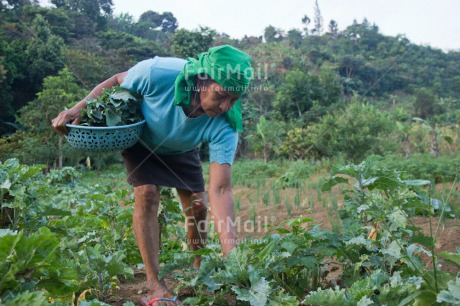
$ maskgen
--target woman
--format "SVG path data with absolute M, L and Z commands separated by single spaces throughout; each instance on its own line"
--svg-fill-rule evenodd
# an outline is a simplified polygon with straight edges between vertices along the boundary
M 113 76 L 95 87 L 86 98 L 67 111 L 60 113 L 51 123 L 60 135 L 66 135 L 65 123 L 79 124 L 81 117 L 81 111 L 86 105 L 85 99 L 98 97 L 104 88 L 109 88 L 118 84 L 143 96 L 141 108 L 147 124 L 138 144 L 122 152 L 123 159 L 127 172 L 127 179 L 134 187 L 135 201 L 133 221 L 133 228 L 137 243 L 145 266 L 147 278 L 146 287 L 150 295 L 141 301 L 150 306 L 162 301 L 170 305 L 179 303 L 162 282 L 158 280 L 159 264 L 159 229 L 157 216 L 159 201 L 159 186 L 176 187 L 187 221 L 187 239 L 193 251 L 204 246 L 206 239 L 206 230 L 200 227 L 201 221 L 205 221 L 208 210 L 204 190 L 204 181 L 197 146 L 203 141 L 208 141 L 210 150 L 209 201 L 224 256 L 236 245 L 234 225 L 233 195 L 231 188 L 231 166 L 237 146 L 238 132 L 242 130 L 241 104 L 239 99 L 249 86 L 252 76 L 251 57 L 236 48 L 227 45 L 210 48 L 207 52 L 198 55 L 198 59 L 191 58 L 185 59 L 156 57 L 139 63 L 127 71 Z M 196 256 L 194 266 L 198 268 L 200 263 L 200 257 Z

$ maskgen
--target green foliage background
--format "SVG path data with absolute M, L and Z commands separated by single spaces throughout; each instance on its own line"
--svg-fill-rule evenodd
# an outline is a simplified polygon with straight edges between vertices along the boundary
M 138 20 L 126 13 L 113 15 L 113 1 L 52 1 L 52 7 L 42 7 L 33 0 L 0 2 L 0 94 L 2 98 L 0 117 L 0 158 L 20 157 L 23 162 L 38 162 L 50 165 L 74 165 L 78 158 L 73 159 L 61 152 L 71 150 L 54 135 L 49 125 L 50 120 L 62 110 L 77 102 L 98 83 L 114 74 L 128 69 L 137 62 L 155 56 L 176 56 L 184 58 L 196 55 L 214 45 L 231 44 L 253 56 L 254 78 L 251 89 L 243 98 L 245 131 L 241 134 L 238 157 L 259 157 L 267 161 L 279 158 L 302 159 L 311 158 L 318 159 L 340 155 L 349 160 L 358 161 L 370 153 L 409 155 L 415 153 L 429 153 L 434 156 L 458 154 L 458 124 L 460 120 L 460 53 L 413 44 L 403 36 L 386 36 L 380 33 L 378 26 L 365 19 L 339 27 L 334 20 L 323 21 L 319 5 L 315 5 L 315 16 L 302 18 L 304 29 L 283 30 L 268 24 L 262 36 L 246 36 L 239 40 L 204 26 L 194 30 L 180 29 L 180 22 L 169 12 L 160 13 L 150 10 L 143 13 Z M 92 155 L 100 165 L 111 163 Z M 423 119 L 425 124 L 411 119 L 415 117 Z

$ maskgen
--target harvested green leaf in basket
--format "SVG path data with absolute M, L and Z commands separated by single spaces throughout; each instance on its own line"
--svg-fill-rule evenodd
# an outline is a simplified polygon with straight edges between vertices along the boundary
M 82 112 L 82 121 L 81 125 L 88 126 L 120 126 L 133 124 L 143 120 L 143 117 L 140 108 L 141 96 L 129 90 L 122 88 L 118 85 L 108 89 L 104 89 L 101 96 L 96 99 L 87 99 L 87 107 Z

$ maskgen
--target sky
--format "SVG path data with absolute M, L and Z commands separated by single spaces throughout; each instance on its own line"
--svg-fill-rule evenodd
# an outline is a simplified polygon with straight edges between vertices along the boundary
M 179 24 L 179 28 L 191 30 L 204 26 L 229 35 L 233 38 L 241 38 L 245 35 L 252 36 L 261 36 L 269 24 L 286 32 L 292 29 L 303 29 L 301 19 L 306 14 L 312 21 L 310 28 L 313 24 L 315 0 L 234 0 L 228 1 L 214 0 L 196 0 L 192 1 L 178 0 L 113 0 L 114 6 L 114 14 L 127 13 L 133 16 L 137 20 L 142 13 L 151 10 L 159 13 L 172 12 Z M 351 24 L 355 18 L 359 23 L 366 17 L 370 23 L 375 23 L 382 34 L 394 36 L 399 34 L 404 35 L 413 43 L 426 45 L 446 51 L 451 50 L 460 51 L 460 0 L 317 0 L 326 29 L 330 20 L 335 19 L 341 31 Z

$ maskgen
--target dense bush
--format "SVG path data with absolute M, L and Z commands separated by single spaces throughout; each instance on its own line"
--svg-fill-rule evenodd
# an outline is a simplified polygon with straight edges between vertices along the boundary
M 233 177 L 233 181 L 236 182 L 247 179 L 253 179 L 270 177 L 274 177 L 284 172 L 284 170 L 275 162 L 266 163 L 262 160 L 253 160 L 239 159 L 234 163 L 232 167 Z
M 403 156 L 391 155 L 386 156 L 378 162 L 380 165 L 384 165 L 388 168 L 403 171 L 412 176 L 421 179 L 430 180 L 436 183 L 459 181 L 460 157 L 456 157 L 444 156 L 436 157 L 426 154 L 415 154 L 407 158 L 401 157 Z
M 305 128 L 299 128 L 289 131 L 281 149 L 280 153 L 291 158 L 305 158 L 312 157 L 317 158 L 342 155 L 347 159 L 355 161 L 362 160 L 367 154 L 381 154 L 387 151 L 393 151 L 396 146 L 396 144 L 388 140 L 390 135 L 394 129 L 394 125 L 388 113 L 384 112 L 369 104 L 364 104 L 357 101 L 354 101 L 343 109 L 337 110 L 324 116 L 319 123 Z

